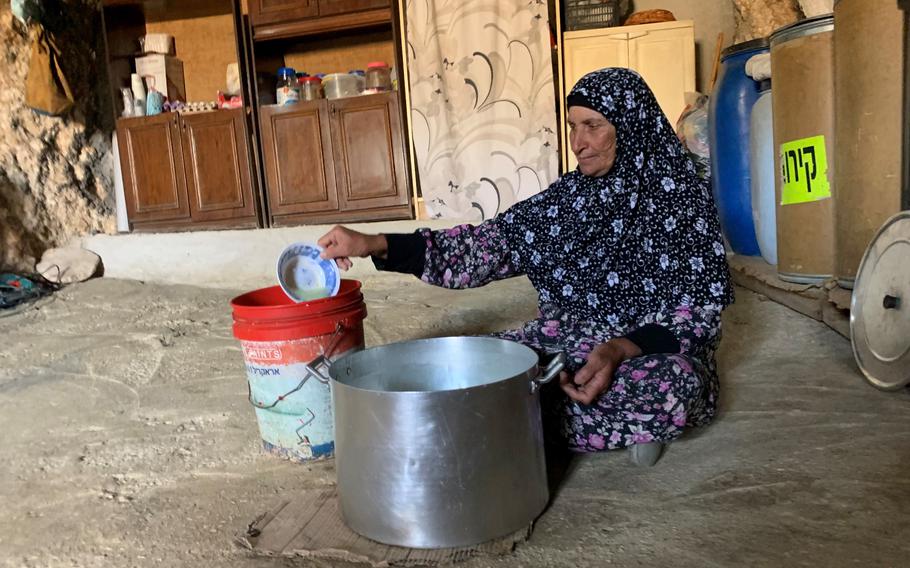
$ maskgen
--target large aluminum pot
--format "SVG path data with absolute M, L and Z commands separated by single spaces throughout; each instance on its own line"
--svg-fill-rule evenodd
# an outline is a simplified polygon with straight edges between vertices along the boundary
M 334 402 L 337 484 L 343 518 L 351 529 L 371 539 L 387 544 L 418 548 L 441 548 L 473 545 L 515 532 L 529 525 L 544 508 L 548 499 L 538 387 L 560 373 L 566 358 L 560 354 L 544 370 L 538 367 L 538 355 L 528 347 L 501 339 L 478 337 L 451 337 L 395 343 L 350 354 L 336 361 L 330 369 Z

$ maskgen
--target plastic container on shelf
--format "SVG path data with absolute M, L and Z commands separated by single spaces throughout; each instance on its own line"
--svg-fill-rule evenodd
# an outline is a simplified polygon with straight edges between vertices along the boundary
M 324 98 L 323 88 L 321 79 L 317 77 L 304 77 L 299 80 L 300 92 L 300 100 L 309 101 Z
M 366 80 L 364 70 L 350 70 L 349 74 L 355 77 L 357 82 L 357 88 L 358 94 L 362 94 L 366 87 Z
M 299 93 L 296 74 L 294 69 L 289 67 L 281 67 L 278 71 L 278 79 L 276 87 L 276 99 L 278 105 L 287 105 L 297 103 L 299 99 Z
M 368 63 L 365 79 L 366 83 L 365 85 L 364 94 L 370 94 L 388 91 L 392 90 L 391 71 L 388 65 L 384 62 L 377 62 Z
M 566 31 L 571 31 L 595 28 L 605 28 L 621 25 L 623 16 L 629 12 L 629 0 L 567 0 L 564 5 Z
M 345 73 L 333 73 L 325 75 L 323 79 L 323 90 L 327 99 L 334 99 L 357 96 L 361 93 L 358 87 L 358 80 L 356 76 Z
M 154 53 L 168 55 L 174 54 L 174 37 L 169 34 L 163 33 L 148 33 L 139 39 L 140 51 L 144 53 Z

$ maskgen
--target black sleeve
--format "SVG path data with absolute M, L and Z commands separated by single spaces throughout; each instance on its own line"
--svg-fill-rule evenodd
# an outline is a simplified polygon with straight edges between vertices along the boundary
M 409 274 L 419 277 L 423 274 L 425 266 L 426 243 L 423 237 L 417 233 L 409 234 L 385 234 L 388 246 L 386 260 L 373 256 L 371 258 L 375 267 L 381 271 L 390 271 Z
M 625 338 L 636 344 L 642 351 L 642 355 L 646 355 L 660 353 L 679 353 L 681 348 L 680 344 L 673 332 L 663 325 L 652 323 L 644 325 L 625 335 Z

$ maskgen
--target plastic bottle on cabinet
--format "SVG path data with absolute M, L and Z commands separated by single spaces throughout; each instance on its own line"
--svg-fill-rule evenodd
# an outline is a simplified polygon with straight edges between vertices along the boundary
M 763 259 L 771 265 L 777 265 L 777 244 L 776 221 L 774 148 L 771 80 L 761 81 L 761 94 L 751 110 L 750 123 L 750 165 L 752 214 L 758 246 Z
M 294 69 L 289 67 L 281 67 L 278 71 L 278 79 L 276 89 L 276 99 L 278 105 L 282 105 L 296 104 L 299 100 L 299 93 L 296 73 Z
M 133 116 L 145 116 L 146 106 L 146 92 L 143 78 L 134 72 L 131 76 L 131 88 L 133 96 Z

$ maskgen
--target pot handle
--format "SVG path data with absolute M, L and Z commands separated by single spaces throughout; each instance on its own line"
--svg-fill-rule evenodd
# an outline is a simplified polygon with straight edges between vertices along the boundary
M 554 357 L 544 370 L 543 375 L 532 380 L 530 384 L 532 394 L 536 392 L 542 385 L 548 383 L 562 371 L 566 363 L 566 354 L 561 352 Z

